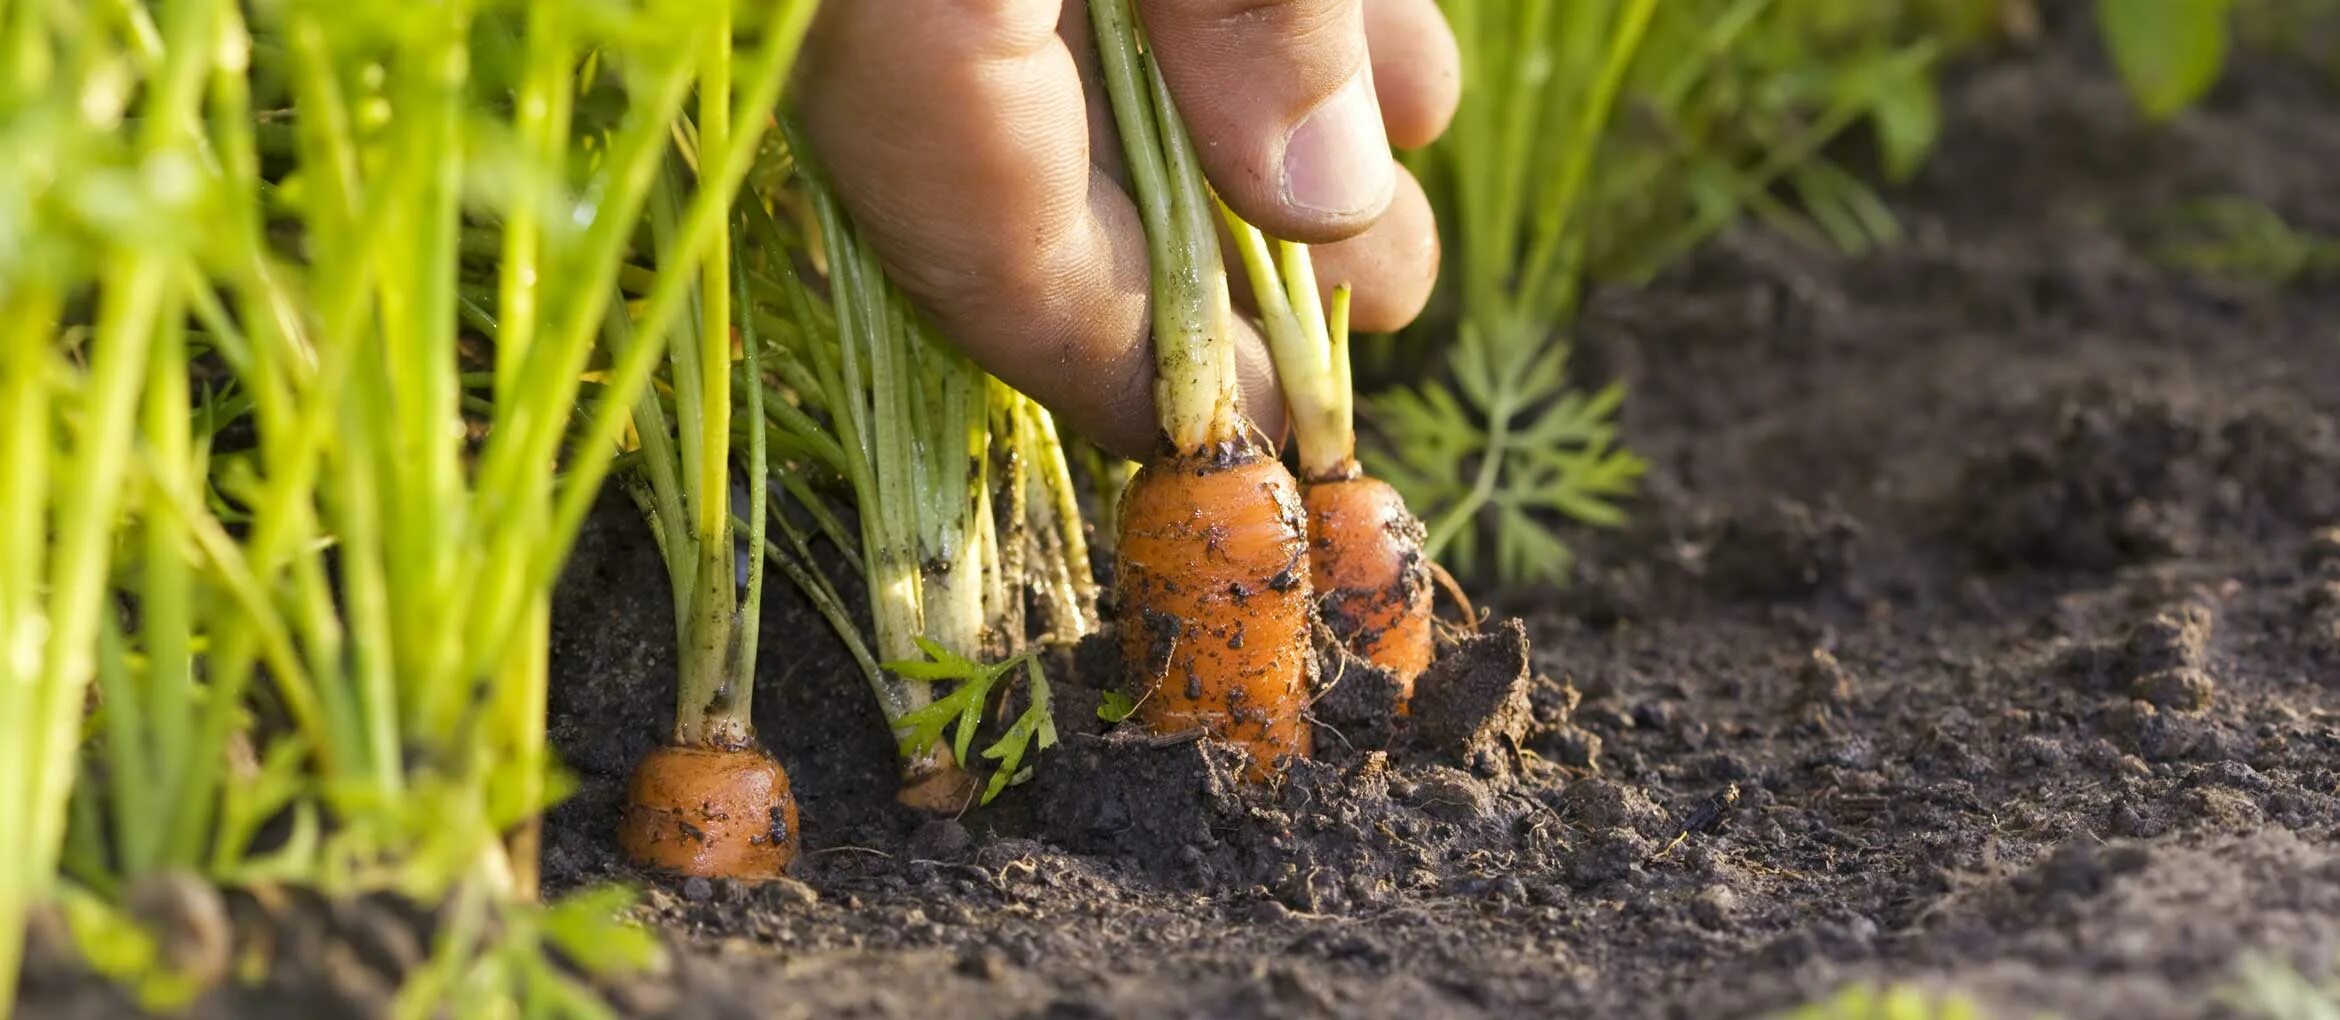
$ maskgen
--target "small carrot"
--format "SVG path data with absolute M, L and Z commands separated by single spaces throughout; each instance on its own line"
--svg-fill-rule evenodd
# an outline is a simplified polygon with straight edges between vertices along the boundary
M 1348 351 L 1349 287 L 1336 288 L 1329 318 L 1319 301 L 1312 261 L 1305 245 L 1278 241 L 1273 252 L 1260 232 L 1220 206 L 1246 265 L 1297 432 L 1303 501 L 1307 512 L 1311 579 L 1329 627 L 1351 652 L 1393 673 L 1400 683 L 1397 713 L 1406 715 L 1414 684 L 1433 659 L 1431 577 L 1423 547 L 1426 531 L 1391 485 L 1365 475 L 1355 457 L 1354 402 Z
M 702 263 L 696 329 L 667 345 L 674 400 L 672 415 L 656 389 L 645 390 L 632 409 L 640 456 L 628 488 L 645 515 L 672 582 L 678 637 L 677 711 L 669 739 L 636 766 L 618 832 L 621 849 L 640 867 L 697 876 L 759 881 L 780 877 L 794 860 L 799 846 L 797 809 L 787 775 L 757 741 L 751 711 L 762 602 L 771 457 L 762 423 L 766 412 L 761 385 L 747 385 L 745 407 L 734 408 L 733 308 L 749 309 L 746 264 L 731 241 L 729 220 L 718 220 L 714 254 Z M 652 233 L 668 259 L 685 187 L 678 161 L 670 160 L 651 205 Z M 701 143 L 708 152 L 726 151 L 729 99 L 721 78 L 702 96 Z M 602 342 L 614 355 L 640 342 L 622 311 L 606 318 Z M 747 380 L 762 378 L 753 318 L 743 316 L 745 335 L 739 351 Z M 734 493 L 734 432 L 741 416 L 748 424 L 742 483 Z
M 1278 758 L 1309 753 L 1309 732 L 1303 724 L 1311 671 L 1309 583 L 1299 494 L 1291 474 L 1273 457 L 1253 455 L 1222 464 L 1188 456 L 1155 459 L 1140 470 L 1121 503 L 1117 594 L 1124 609 L 1122 648 L 1145 693 L 1138 709 L 1141 720 L 1155 732 L 1177 732 L 1198 726 L 1251 752 L 1254 778 L 1270 774 Z
M 777 762 L 757 747 L 725 748 L 668 745 L 656 749 L 639 764 L 630 781 L 619 836 L 621 848 L 637 865 L 686 875 L 756 879 L 784 874 L 798 851 L 798 813 L 788 778 Z
M 1431 577 L 1421 548 L 1427 530 L 1408 510 L 1400 494 L 1386 482 L 1360 474 L 1355 477 L 1308 481 L 1301 492 L 1308 516 L 1311 571 L 1324 616 L 1333 633 L 1356 655 L 1390 671 L 1400 682 L 1399 713 L 1405 714 L 1415 680 L 1426 670 L 1433 658 Z
M 1120 504 L 1117 585 L 1124 655 L 1140 693 L 1137 716 L 1152 731 L 1167 733 L 1199 728 L 1248 751 L 1250 780 L 1271 778 L 1287 757 L 1308 755 L 1311 734 L 1303 719 L 1316 664 L 1309 641 L 1312 606 L 1304 518 L 1297 484 L 1239 408 L 1228 286 L 1211 218 L 1211 200 L 1193 149 L 1151 53 L 1143 50 L 1127 0 L 1090 0 L 1102 65 L 1147 235 L 1152 268 L 1156 398 L 1165 442 L 1125 488 Z

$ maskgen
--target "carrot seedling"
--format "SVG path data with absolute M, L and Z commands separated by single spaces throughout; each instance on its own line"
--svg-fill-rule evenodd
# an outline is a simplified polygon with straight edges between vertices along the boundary
M 1262 323 L 1291 413 L 1298 446 L 1302 500 L 1307 512 L 1310 572 L 1321 614 L 1334 634 L 1352 653 L 1389 671 L 1399 681 L 1398 712 L 1404 715 L 1416 680 L 1433 659 L 1430 563 L 1423 551 L 1425 531 L 1394 487 L 1365 473 L 1357 461 L 1349 351 L 1348 286 L 1336 288 L 1329 317 L 1318 296 L 1316 275 L 1306 246 L 1276 241 L 1273 252 L 1261 232 L 1220 206 L 1257 296 Z
M 1303 718 L 1315 667 L 1310 640 L 1312 610 L 1304 515 L 1296 481 L 1239 408 L 1232 312 L 1208 194 L 1194 148 L 1126 0 L 1091 0 L 1090 8 L 1111 108 L 1122 140 L 1149 246 L 1161 444 L 1120 497 L 1117 584 L 1124 656 L 1139 691 L 1137 715 L 1149 729 L 1168 733 L 1198 727 L 1249 752 L 1252 779 L 1271 778 L 1286 757 L 1308 755 L 1311 734 Z
M 1023 770 L 1022 755 L 1051 743 L 1021 735 L 982 749 L 980 755 L 999 763 L 987 787 L 969 770 L 984 705 L 1016 679 L 1030 642 L 1032 606 L 1045 642 L 1070 644 L 1095 627 L 1095 588 L 1069 471 L 1052 422 L 1036 404 L 983 373 L 940 339 L 890 280 L 802 149 L 794 149 L 827 274 L 832 329 L 820 329 L 816 298 L 788 272 L 778 281 L 805 328 L 773 347 L 781 393 L 766 401 L 775 440 L 843 479 L 858 510 L 859 533 L 847 536 L 827 522 L 818 524 L 861 570 L 869 595 L 869 641 L 843 615 L 836 591 L 813 567 L 804 534 L 776 515 L 788 543 L 768 547 L 852 648 L 903 757 L 899 801 L 921 810 L 951 814 L 990 796 Z M 790 491 L 819 523 L 828 517 L 816 492 Z M 1025 684 L 1030 706 L 1046 715 L 1045 680 Z M 772 248 L 789 243 L 775 220 L 757 217 Z
M 693 300 L 702 313 L 667 350 L 673 414 L 655 388 L 637 398 L 632 421 L 640 450 L 628 489 L 648 520 L 672 582 L 679 647 L 676 715 L 668 740 L 642 761 L 630 780 L 619 844 L 637 864 L 688 875 L 756 880 L 784 874 L 799 849 L 797 808 L 786 772 L 757 742 L 751 713 L 764 577 L 769 462 L 754 317 L 742 316 L 746 406 L 734 413 L 733 307 L 748 308 L 745 265 L 738 265 L 729 224 L 718 229 Z M 679 170 L 672 162 L 652 209 L 653 250 L 663 264 L 673 264 Z M 712 127 L 727 120 L 729 100 L 719 74 L 703 86 L 700 146 L 716 152 L 730 143 Z M 620 354 L 632 343 L 626 317 L 613 311 L 603 332 L 605 347 Z M 745 451 L 735 451 L 734 432 L 746 436 Z M 734 517 L 734 502 L 744 502 L 744 519 Z
M 810 0 L 763 6 L 735 69 L 728 8 L 671 1 L 582 14 L 557 0 L 471 7 L 187 0 L 89 18 L 60 4 L 10 6 L 0 99 L 0 216 L 39 243 L 37 263 L 0 252 L 0 477 L 0 760 L 21 765 L 0 795 L 0 844 L 22 851 L 0 868 L 0 971 L 10 970 L 23 905 L 54 893 L 58 844 L 70 832 L 70 875 L 100 897 L 162 870 L 190 870 L 224 881 L 299 881 L 336 897 L 385 892 L 446 908 L 431 962 L 400 999 L 404 1015 L 427 1015 L 457 996 L 488 1011 L 550 1015 L 588 994 L 564 979 L 507 965 L 540 949 L 518 923 L 536 892 L 534 821 L 558 790 L 544 740 L 550 595 L 576 530 L 616 455 L 616 439 L 700 273 L 811 15 Z M 703 144 L 695 187 L 673 218 L 669 263 L 646 271 L 633 348 L 597 372 L 582 416 L 589 356 L 688 95 L 736 81 L 727 144 Z M 191 413 L 186 361 L 197 334 L 232 379 L 233 396 Z M 86 784 L 69 823 L 62 805 L 93 673 L 102 685 Z M 483 42 L 524 22 L 517 84 L 481 78 Z M 241 449 L 208 457 L 188 415 L 248 416 Z M 616 100 L 598 125 L 573 115 L 579 85 Z M 474 230 L 501 265 L 470 271 Z M 258 81 L 283 104 L 264 115 L 252 107 Z M 467 369 L 484 343 L 494 344 L 492 371 Z M 114 582 L 137 612 L 109 613 Z M 480 101 L 510 85 L 515 102 Z
M 1441 219 L 1450 229 L 1446 252 L 1462 321 L 1444 358 L 1452 383 L 1436 379 L 1376 396 L 1374 423 L 1385 448 L 1371 461 L 1375 474 L 1398 487 L 1427 522 L 1426 554 L 1466 570 L 1488 566 L 1504 582 L 1565 578 L 1571 556 L 1549 519 L 1561 515 L 1600 525 L 1623 521 L 1615 500 L 1630 491 L 1644 465 L 1618 446 L 1614 414 L 1623 392 L 1614 386 L 1588 396 L 1567 388 L 1567 336 L 1594 241 L 1590 217 L 1591 171 L 1609 139 L 1608 126 L 1660 3 L 1564 4 L 1524 1 L 1447 7 L 1467 71 L 1455 122 L 1438 144 L 1410 160 L 1441 204 Z

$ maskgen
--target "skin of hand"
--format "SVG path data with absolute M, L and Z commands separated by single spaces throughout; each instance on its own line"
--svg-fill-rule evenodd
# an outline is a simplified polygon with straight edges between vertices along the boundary
M 1040 401 L 1072 427 L 1122 456 L 1143 457 L 1159 442 L 1153 409 L 1146 246 L 1099 81 L 1084 0 L 829 0 L 816 17 L 796 88 L 802 121 L 841 198 L 897 281 L 945 333 L 988 371 Z M 1427 300 L 1441 257 L 1434 218 L 1424 193 L 1391 152 L 1430 144 L 1450 121 L 1460 90 L 1459 53 L 1435 0 L 1134 0 L 1174 97 L 1193 135 L 1211 185 L 1235 211 L 1270 235 L 1313 245 L 1321 286 L 1354 285 L 1353 328 L 1390 331 L 1412 321 Z M 1282 435 L 1283 406 L 1264 345 L 1246 325 L 1238 337 L 1247 413 L 1271 435 Z M 1245 300 L 1242 272 L 1229 273 L 1238 302 Z

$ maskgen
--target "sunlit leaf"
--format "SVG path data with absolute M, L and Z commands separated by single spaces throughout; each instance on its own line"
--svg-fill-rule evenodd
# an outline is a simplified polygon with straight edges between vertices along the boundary
M 1911 65 L 1878 75 L 1869 110 L 1882 166 L 1888 179 L 1899 181 L 1909 179 L 1930 152 L 1941 131 L 1940 103 L 1934 77 L 1926 65 Z
M 572 894 L 544 909 L 541 920 L 544 938 L 587 973 L 605 977 L 648 970 L 658 966 L 663 956 L 658 938 L 646 928 L 627 919 L 624 913 L 636 902 L 633 890 L 614 885 L 588 888 Z
M 2141 110 L 2154 119 L 2168 119 L 2192 104 L 2218 79 L 2228 48 L 2228 15 L 2233 0 L 2096 0 L 2097 19 L 2113 63 Z

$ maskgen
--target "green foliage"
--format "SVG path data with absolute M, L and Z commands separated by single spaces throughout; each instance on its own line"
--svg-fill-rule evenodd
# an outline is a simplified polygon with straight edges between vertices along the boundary
M 2096 0 L 2095 9 L 2099 27 L 2112 61 L 2142 112 L 2155 119 L 2168 119 L 2192 104 L 2214 84 L 2223 66 L 2228 49 L 2229 15 L 2235 0 Z
M 1547 346 L 1523 384 L 1499 386 L 1461 368 L 1478 360 L 1456 358 L 1462 399 L 1439 382 L 1390 393 L 1376 401 L 1379 424 L 1395 456 L 1376 462 L 1377 470 L 1416 506 L 1444 508 L 1431 531 L 1431 546 L 1459 563 L 1489 563 L 1503 580 L 1558 579 L 1570 563 L 1570 552 L 1545 522 L 1554 514 L 1611 527 L 1624 521 L 1614 500 L 1629 493 L 1644 467 L 1640 459 L 1618 447 L 1611 417 L 1624 392 L 1614 385 L 1591 396 L 1564 390 L 1560 380 L 1566 347 Z M 1540 407 L 1518 412 L 1510 408 L 1520 392 L 1545 397 Z M 1498 409 L 1506 430 L 1499 433 L 1480 423 Z M 1475 330 L 1466 329 L 1460 344 L 1466 348 L 1480 345 Z M 1454 467 L 1461 464 L 1478 464 L 1479 475 L 1460 474 Z M 1480 527 L 1475 515 L 1492 513 L 1492 527 Z M 1495 483 L 1486 483 L 1490 464 L 1502 472 Z
M 2241 196 L 2216 196 L 2146 211 L 2145 242 L 2148 252 L 2160 264 L 2187 272 L 2241 282 L 2280 286 L 2340 272 L 2340 240 L 2297 229 L 2266 204 Z
M 936 746 L 949 731 L 956 761 L 970 762 L 969 751 L 982 723 L 983 709 L 1001 682 L 1020 666 L 1027 669 L 1028 708 L 980 755 L 997 763 L 981 800 L 988 804 L 999 792 L 1028 778 L 1031 770 L 1023 764 L 1025 755 L 1055 746 L 1057 735 L 1052 718 L 1049 688 L 1036 656 L 1029 652 L 992 664 L 982 664 L 956 654 L 922 636 L 915 641 L 927 659 L 887 662 L 883 668 L 906 680 L 930 684 L 947 682 L 956 684 L 950 692 L 894 720 L 903 757 L 913 758 Z
M 1941 55 L 1987 32 L 1995 5 L 1988 0 L 1555 0 L 1447 3 L 1466 64 L 1462 106 L 1446 138 L 1409 161 L 1440 209 L 1450 267 L 1437 309 L 1415 332 L 1458 337 L 1446 353 L 1446 379 L 1386 393 L 1372 401 L 1374 442 L 1364 455 L 1431 525 L 1429 551 L 1461 569 L 1490 569 L 1505 582 L 1559 580 L 1570 564 L 1559 521 L 1614 525 L 1644 465 L 1619 447 L 1611 421 L 1619 393 L 1573 393 L 1566 377 L 1570 336 L 1584 285 L 1595 279 L 1643 280 L 1748 213 L 1794 235 L 1855 252 L 1898 239 L 1900 226 L 1871 188 L 1828 154 L 1831 143 L 1865 127 L 1887 177 L 1906 178 L 1931 151 L 1942 125 L 1934 77 Z
M 1052 642 L 1072 642 L 1094 628 L 1096 590 L 1063 445 L 1044 409 L 985 374 L 939 336 L 889 278 L 795 136 L 789 139 L 809 223 L 784 225 L 777 216 L 750 217 L 765 245 L 817 250 L 828 277 L 826 303 L 791 272 L 776 272 L 795 321 L 815 324 L 767 346 L 778 369 L 767 383 L 774 447 L 807 451 L 795 461 L 833 480 L 859 512 L 859 567 L 869 600 L 868 636 L 844 613 L 834 586 L 812 569 L 809 546 L 786 518 L 774 518 L 790 544 L 768 546 L 778 564 L 846 639 L 913 769 L 938 745 L 942 727 L 958 718 L 955 763 L 965 766 L 985 687 L 999 680 L 1030 641 L 1029 604 Z M 932 681 L 977 678 L 941 703 L 930 704 Z M 828 497 L 807 487 L 791 491 L 816 512 Z M 999 768 L 1013 778 L 1029 736 L 1018 736 L 1015 755 Z M 825 522 L 820 528 L 843 547 L 850 539 Z M 994 667 L 973 665 L 982 654 L 1006 657 Z
M 1843 988 L 1824 1000 L 1779 1014 L 1777 1020 L 1978 1020 L 1991 1015 L 1978 1001 L 1957 992 L 1935 991 L 1911 985 L 1857 983 Z
M 988 803 L 1007 787 L 1027 781 L 1032 776 L 1032 768 L 1023 764 L 1026 753 L 1043 751 L 1056 745 L 1058 738 L 1052 715 L 1052 696 L 1045 675 L 1036 658 L 1028 658 L 1027 696 L 1029 704 L 996 742 L 982 752 L 982 757 L 993 761 L 995 766 L 982 798 L 982 803 Z
M 176 1011 L 191 1003 L 203 989 L 203 977 L 178 970 L 165 959 L 157 939 L 114 903 L 76 887 L 66 886 L 57 900 L 74 948 L 94 971 L 116 982 L 129 991 L 142 1009 L 152 1012 Z
M 502 902 L 467 896 L 457 899 L 435 937 L 431 956 L 400 990 L 390 1011 L 394 1020 L 476 1020 L 496 1020 L 518 1014 L 555 1020 L 616 1020 L 619 1014 L 603 1002 L 588 980 L 663 968 L 666 957 L 656 935 L 625 917 L 635 894 L 619 886 L 585 890 L 548 905 Z M 525 1013 L 515 1014 L 515 1004 L 525 1004 Z
M 1097 714 L 1102 721 L 1117 724 L 1129 718 L 1137 709 L 1137 701 L 1122 692 L 1109 690 L 1103 692 Z
M 1661 5 L 1632 73 L 1625 115 L 1603 140 L 1585 223 L 1593 249 L 1589 271 L 1598 278 L 1644 280 L 1745 214 L 1778 230 L 1855 253 L 1899 239 L 1899 226 L 1869 186 L 1840 163 L 1831 146 L 1849 133 L 1866 129 L 1885 177 L 1897 181 L 1913 174 L 1931 151 L 1941 127 L 1935 72 L 1943 55 L 1982 37 L 1990 25 L 1996 0 L 1699 0 Z
M 579 5 L 539 0 L 448 7 L 387 0 L 159 0 L 153 3 L 9 5 L 0 32 L 0 480 L 0 774 L 0 996 L 6 1012 L 23 910 L 53 893 L 59 859 L 96 903 L 166 869 L 224 881 L 300 881 L 333 896 L 391 893 L 489 918 L 534 896 L 533 821 L 562 788 L 543 741 L 550 591 L 578 526 L 615 454 L 615 438 L 684 307 L 810 19 L 810 0 L 748 6 L 665 0 Z M 449 958 L 492 960 L 512 981 L 444 983 L 478 1010 L 556 1009 L 539 947 L 475 933 L 512 927 L 483 920 Z M 691 177 L 674 189 L 668 262 L 629 276 L 621 270 L 676 137 L 701 139 Z M 586 379 L 594 334 L 613 310 L 631 320 L 636 348 Z M 111 962 L 138 970 L 139 940 L 71 906 Z M 719 66 L 738 103 L 702 103 L 697 128 L 682 115 L 693 86 Z M 255 857 L 256 835 L 281 823 L 286 837 Z M 212 449 L 232 417 L 237 447 Z M 444 1004 L 418 990 L 415 1012 Z
M 2340 988 L 2328 983 L 2320 984 L 2310 980 L 2291 966 L 2257 955 L 2248 955 L 2238 965 L 2235 979 L 2219 998 L 2239 1015 L 2267 1020 L 2340 1020 Z

